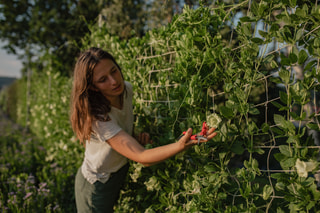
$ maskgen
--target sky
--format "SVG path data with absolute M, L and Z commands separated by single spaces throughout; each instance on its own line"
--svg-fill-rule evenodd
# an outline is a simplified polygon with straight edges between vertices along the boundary
M 19 78 L 21 77 L 21 73 L 20 71 L 22 67 L 22 64 L 20 60 L 18 60 L 16 56 L 11 54 L 9 54 L 2 48 L 4 44 L 4 43 L 0 41 L 0 77 L 12 77 Z

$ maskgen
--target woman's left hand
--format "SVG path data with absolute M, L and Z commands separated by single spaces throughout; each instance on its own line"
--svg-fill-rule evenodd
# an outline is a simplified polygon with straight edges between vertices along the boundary
M 153 142 L 150 137 L 149 133 L 143 132 L 144 133 L 139 133 L 138 137 L 137 135 L 136 137 L 137 141 L 142 145 L 144 146 L 148 144 L 152 144 Z

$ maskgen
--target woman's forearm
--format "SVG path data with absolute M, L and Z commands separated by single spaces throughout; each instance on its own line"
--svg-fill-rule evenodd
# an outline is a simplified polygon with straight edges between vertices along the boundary
M 185 150 L 196 144 L 198 144 L 198 140 L 189 140 L 192 134 L 192 130 L 193 129 L 189 128 L 185 135 L 176 142 L 171 144 L 165 145 L 150 149 L 146 149 L 141 145 L 132 137 L 122 130 L 115 136 L 107 141 L 112 148 L 122 155 L 126 157 L 131 160 L 135 161 L 142 164 L 146 166 L 150 166 L 165 160 L 179 153 L 180 152 Z M 215 128 L 211 128 L 208 132 L 207 136 L 207 140 L 200 141 L 201 143 L 209 140 L 214 137 L 217 133 L 214 132 Z
M 146 149 L 141 152 L 138 156 L 139 159 L 135 160 L 138 162 L 146 166 L 150 166 L 161 162 L 175 155 L 184 150 L 182 146 L 177 142 L 175 143 L 169 144 L 150 149 Z
M 191 145 L 186 145 L 189 138 L 191 134 L 187 134 L 178 141 L 178 142 L 166 145 L 165 145 L 150 149 L 146 149 L 141 145 L 132 137 L 125 132 L 121 130 L 117 135 L 107 141 L 112 148 L 122 155 L 126 157 L 131 160 L 135 161 L 144 165 L 149 166 L 158 163 L 167 159 L 182 151 Z

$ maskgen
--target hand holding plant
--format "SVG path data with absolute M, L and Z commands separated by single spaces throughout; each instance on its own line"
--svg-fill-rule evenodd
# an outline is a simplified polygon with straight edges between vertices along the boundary
M 201 143 L 205 143 L 207 142 L 217 135 L 217 131 L 216 133 L 215 130 L 217 128 L 211 128 L 206 132 L 206 136 L 205 134 L 203 138 L 202 136 L 200 140 L 193 140 L 189 138 L 192 136 L 192 129 L 190 128 L 185 132 L 184 136 L 181 137 L 178 142 L 179 143 L 184 147 L 183 150 L 185 150 L 189 148 L 194 145 L 199 145 Z M 197 134 L 198 135 L 201 133 Z M 204 139 L 205 138 L 207 139 Z

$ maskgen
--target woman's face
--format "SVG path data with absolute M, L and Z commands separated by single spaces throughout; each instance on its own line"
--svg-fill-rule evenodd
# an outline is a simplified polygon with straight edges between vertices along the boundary
M 93 80 L 94 90 L 99 91 L 111 102 L 116 98 L 123 93 L 124 89 L 124 81 L 122 77 L 121 73 L 119 69 L 113 61 L 109 59 L 102 59 L 95 67 L 93 73 Z

